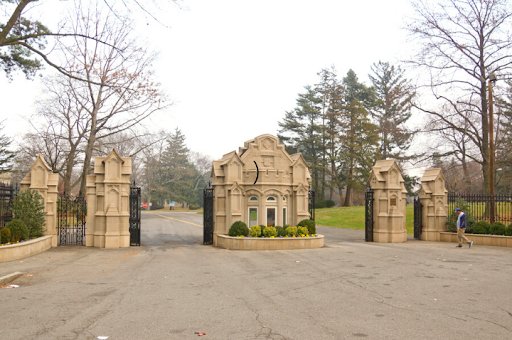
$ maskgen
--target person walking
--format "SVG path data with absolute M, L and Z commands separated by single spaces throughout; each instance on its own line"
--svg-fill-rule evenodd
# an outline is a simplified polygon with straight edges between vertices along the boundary
M 458 215 L 456 224 L 457 230 L 458 243 L 457 247 L 462 247 L 462 240 L 463 240 L 467 243 L 469 248 L 471 248 L 474 242 L 470 240 L 465 236 L 466 220 L 466 216 L 464 212 L 460 208 L 456 208 L 455 211 L 457 215 Z

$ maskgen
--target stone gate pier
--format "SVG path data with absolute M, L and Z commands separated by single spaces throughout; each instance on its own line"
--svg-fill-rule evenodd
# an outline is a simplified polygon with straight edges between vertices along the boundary
M 422 224 L 422 228 L 421 239 L 428 241 L 440 241 L 440 232 L 445 231 L 448 214 L 448 192 L 445 186 L 445 179 L 442 170 L 439 168 L 431 168 L 425 171 L 421 179 L 421 187 L 418 195 L 422 206 L 422 214 L 421 218 Z
M 30 171 L 23 179 L 20 183 L 20 190 L 24 191 L 29 189 L 37 191 L 42 197 L 45 211 L 45 230 L 44 235 L 51 236 L 51 246 L 56 247 L 58 243 L 57 232 L 57 211 L 58 189 L 59 175 L 52 172 L 50 166 L 47 164 L 42 155 L 38 154 L 34 162 L 31 167 Z
M 403 178 L 399 167 L 396 160 L 390 159 L 377 161 L 373 167 L 370 176 L 369 184 L 373 192 L 374 201 L 373 206 L 373 216 L 374 220 L 373 233 L 373 242 L 392 243 L 404 242 L 407 240 L 406 221 L 406 191 Z
M 130 178 L 132 171 L 131 157 L 122 157 L 114 150 L 104 157 L 96 157 L 94 165 L 94 175 L 87 175 L 87 186 L 86 190 L 88 207 L 87 214 L 86 246 L 91 246 L 103 248 L 130 247 L 129 216 Z

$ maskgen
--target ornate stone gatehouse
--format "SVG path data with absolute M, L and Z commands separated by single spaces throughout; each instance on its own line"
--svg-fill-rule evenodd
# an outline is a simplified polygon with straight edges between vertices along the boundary
M 214 244 L 217 245 L 217 235 L 227 234 L 232 223 L 239 220 L 245 222 L 248 226 L 259 225 L 272 225 L 277 226 L 294 225 L 302 220 L 310 217 L 308 209 L 308 194 L 310 186 L 310 175 L 307 164 L 301 154 L 289 155 L 286 151 L 284 145 L 279 142 L 278 138 L 272 135 L 265 134 L 248 141 L 244 145 L 238 152 L 234 151 L 224 155 L 221 159 L 213 162 L 212 175 L 212 183 L 214 190 Z

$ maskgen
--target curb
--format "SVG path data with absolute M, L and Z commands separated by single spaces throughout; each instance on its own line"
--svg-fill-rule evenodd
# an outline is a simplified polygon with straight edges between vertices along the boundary
M 19 277 L 25 274 L 22 272 L 16 272 L 0 277 L 0 285 L 8 284 L 9 283 L 15 280 Z

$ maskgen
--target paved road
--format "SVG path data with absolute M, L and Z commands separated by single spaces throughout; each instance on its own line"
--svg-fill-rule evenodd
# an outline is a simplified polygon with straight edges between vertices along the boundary
M 93 339 L 106 335 L 111 339 L 194 339 L 200 336 L 194 332 L 205 332 L 203 339 L 512 339 L 512 249 L 481 247 L 456 249 L 453 244 L 412 241 L 402 244 L 364 243 L 363 232 L 318 228 L 326 237 L 327 247 L 320 249 L 284 251 L 230 251 L 202 245 L 202 217 L 196 214 L 173 212 L 148 212 L 143 214 L 143 246 L 116 250 L 94 249 L 82 247 L 60 247 L 21 261 L 0 264 L 0 276 L 16 271 L 28 273 L 15 281 L 21 288 L 0 290 L 0 339 Z

